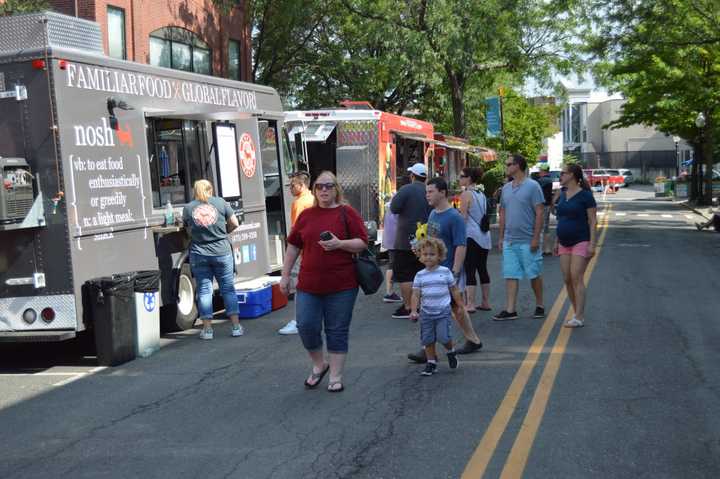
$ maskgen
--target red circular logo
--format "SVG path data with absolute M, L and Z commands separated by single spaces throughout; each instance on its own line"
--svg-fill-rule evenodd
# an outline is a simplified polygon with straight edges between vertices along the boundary
M 256 169 L 256 148 L 251 135 L 248 133 L 243 133 L 240 139 L 239 145 L 240 159 L 240 165 L 243 172 L 246 177 L 250 178 L 254 176 Z

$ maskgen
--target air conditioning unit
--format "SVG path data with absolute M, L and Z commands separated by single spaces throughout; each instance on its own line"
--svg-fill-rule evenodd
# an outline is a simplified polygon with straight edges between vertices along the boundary
M 29 224 L 26 220 L 30 216 L 36 197 L 33 185 L 33 176 L 26 160 L 21 158 L 0 158 L 0 230 L 7 230 L 42 226 L 35 221 Z

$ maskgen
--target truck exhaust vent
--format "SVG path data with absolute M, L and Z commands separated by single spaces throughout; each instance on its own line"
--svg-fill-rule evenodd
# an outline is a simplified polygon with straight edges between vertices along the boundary
M 104 54 L 102 36 L 99 23 L 48 11 L 44 12 L 0 17 L 0 53 L 18 52 L 22 50 L 41 49 L 46 46 L 46 34 L 48 46 Z

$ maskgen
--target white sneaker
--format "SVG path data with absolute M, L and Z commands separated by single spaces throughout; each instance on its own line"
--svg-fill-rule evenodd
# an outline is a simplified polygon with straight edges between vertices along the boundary
M 231 333 L 232 337 L 238 337 L 243 335 L 244 334 L 244 330 L 241 325 L 237 325 L 232 327 L 232 331 Z
M 563 327 L 574 328 L 579 328 L 584 326 L 583 322 L 575 317 L 573 315 L 573 318 L 565 323 Z
M 278 331 L 279 334 L 284 335 L 289 335 L 298 334 L 297 323 L 296 325 L 296 320 L 290 320 L 284 327 L 279 330 Z
M 214 333 L 212 329 L 202 329 L 199 336 L 201 340 L 212 340 L 214 336 Z

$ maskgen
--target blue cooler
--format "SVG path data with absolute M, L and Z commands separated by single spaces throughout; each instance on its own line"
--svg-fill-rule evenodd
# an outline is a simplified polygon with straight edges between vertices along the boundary
M 239 318 L 252 319 L 270 313 L 272 309 L 272 285 L 268 283 L 249 282 L 251 283 L 236 284 L 236 292 L 238 300 L 239 314 Z

